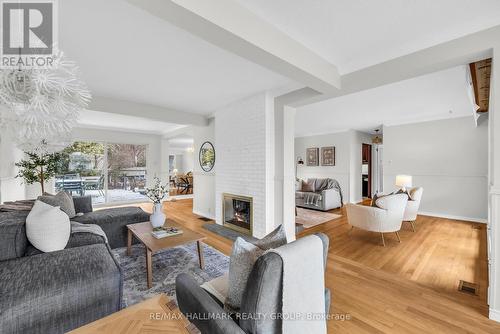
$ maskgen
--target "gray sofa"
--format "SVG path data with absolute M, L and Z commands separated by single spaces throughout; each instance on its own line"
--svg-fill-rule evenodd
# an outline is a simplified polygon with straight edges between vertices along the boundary
M 39 251 L 29 243 L 26 236 L 25 221 L 29 211 L 0 212 L 0 333 L 63 333 L 71 330 L 120 310 L 122 301 L 122 287 L 123 283 L 121 270 L 111 252 L 111 247 L 121 247 L 126 245 L 126 224 L 148 220 L 148 215 L 139 208 L 110 209 L 93 212 L 90 197 L 74 197 L 76 211 L 86 213 L 77 219 L 83 223 L 92 222 L 102 227 L 111 243 L 107 245 L 103 238 L 97 235 L 88 233 L 72 233 L 69 242 L 64 250 L 46 253 Z
M 109 244 L 112 249 L 127 246 L 127 230 L 126 225 L 129 224 L 149 221 L 149 214 L 137 207 L 126 207 L 112 208 L 95 211 L 92 210 L 91 197 L 89 196 L 85 196 L 81 197 L 74 197 L 75 206 L 76 212 L 84 213 L 84 215 L 75 217 L 70 220 L 87 224 L 95 224 L 100 226 L 106 234 Z M 136 239 L 134 242 L 138 242 Z
M 299 181 L 296 186 L 296 192 L 295 196 L 296 206 L 311 209 L 326 211 L 342 207 L 342 196 L 340 188 L 333 188 L 322 190 L 320 187 L 320 185 L 325 183 L 325 180 L 333 180 L 329 179 L 309 178 L 307 181 L 312 183 L 314 191 L 302 191 L 302 181 Z M 310 194 L 315 194 L 312 196 L 318 196 L 318 200 L 316 204 L 307 203 L 307 199 Z
M 188 274 L 179 274 L 176 279 L 176 286 L 177 302 L 182 313 L 204 334 L 246 334 L 282 334 L 282 321 L 278 319 L 273 319 L 269 316 L 260 318 L 256 316 L 252 317 L 247 315 L 271 315 L 281 314 L 282 308 L 282 275 L 283 263 L 281 257 L 275 253 L 267 253 L 258 258 L 252 270 L 242 299 L 241 314 L 246 314 L 246 317 L 238 317 L 238 313 L 230 317 L 219 300 L 200 287 L 198 283 Z M 325 268 L 328 254 L 329 239 L 324 233 L 317 234 L 323 242 L 323 255 Z M 330 290 L 325 288 L 325 298 L 326 314 L 329 310 L 330 300 Z

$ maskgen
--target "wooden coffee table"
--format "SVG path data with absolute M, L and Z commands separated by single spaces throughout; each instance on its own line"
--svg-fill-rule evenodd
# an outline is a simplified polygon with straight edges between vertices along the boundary
M 191 243 L 196 242 L 197 246 L 200 268 L 204 269 L 203 247 L 202 240 L 207 238 L 203 235 L 198 233 L 178 224 L 173 219 L 167 219 L 165 225 L 171 227 L 175 227 L 182 230 L 184 232 L 179 235 L 167 237 L 161 239 L 157 239 L 151 235 L 152 227 L 150 223 L 146 222 L 127 225 L 128 231 L 128 236 L 127 255 L 131 255 L 132 237 L 134 236 L 146 247 L 146 261 L 147 287 L 149 290 L 152 286 L 152 256 L 155 252 Z
M 130 334 L 149 333 L 173 333 L 184 334 L 199 333 L 195 326 L 188 322 L 178 309 L 175 303 L 169 299 L 166 295 L 161 294 L 140 303 L 136 304 L 79 328 L 70 332 L 70 334 L 111 334 L 126 333 Z

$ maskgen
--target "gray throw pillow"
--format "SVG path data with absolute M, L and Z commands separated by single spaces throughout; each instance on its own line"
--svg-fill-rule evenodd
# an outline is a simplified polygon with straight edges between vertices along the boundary
M 287 240 L 285 230 L 282 224 L 274 230 L 263 238 L 259 240 L 252 242 L 255 245 L 264 250 L 273 249 L 277 248 L 286 244 L 287 244 Z
M 232 249 L 229 266 L 228 285 L 228 292 L 224 307 L 228 312 L 233 313 L 238 312 L 240 308 L 243 294 L 246 288 L 248 278 L 258 257 L 265 251 L 251 243 L 250 243 L 239 237 L 238 237 L 234 243 Z
M 38 196 L 38 200 L 55 207 L 57 206 L 71 218 L 74 218 L 76 215 L 75 208 L 72 196 L 66 192 L 62 191 L 54 195 L 47 194 L 39 197 Z

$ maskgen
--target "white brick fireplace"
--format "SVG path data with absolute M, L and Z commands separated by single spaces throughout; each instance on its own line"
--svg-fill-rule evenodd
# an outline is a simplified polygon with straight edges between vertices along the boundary
M 226 193 L 253 198 L 253 236 L 261 238 L 274 229 L 274 225 L 273 153 L 273 133 L 274 128 L 273 119 L 274 108 L 273 97 L 266 93 L 262 93 L 234 103 L 217 111 L 215 115 L 215 138 L 217 145 L 216 201 L 216 222 L 222 225 L 222 194 Z

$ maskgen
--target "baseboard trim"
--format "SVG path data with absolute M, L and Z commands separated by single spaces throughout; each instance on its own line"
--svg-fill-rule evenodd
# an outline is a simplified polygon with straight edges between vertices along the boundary
M 197 215 L 200 216 L 214 220 L 215 220 L 215 216 L 193 209 L 193 211 L 192 212 Z
M 499 322 L 500 322 L 500 311 L 490 308 L 489 311 L 489 319 Z
M 457 220 L 467 221 L 479 223 L 487 224 L 487 219 L 470 217 L 452 215 L 441 213 L 429 212 L 423 211 L 419 211 L 418 214 L 428 216 Z

